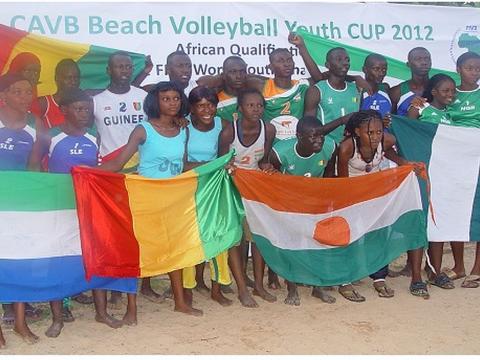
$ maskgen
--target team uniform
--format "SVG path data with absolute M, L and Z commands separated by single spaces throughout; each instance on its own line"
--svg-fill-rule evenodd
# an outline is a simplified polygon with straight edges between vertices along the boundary
M 31 153 L 36 139 L 36 132 L 34 128 L 28 125 L 21 129 L 10 129 L 4 126 L 4 125 L 0 120 L 0 170 L 14 170 L 18 171 L 23 170 L 27 170 L 28 162 Z
M 408 110 L 410 106 L 411 102 L 411 101 L 418 95 L 413 92 L 410 89 L 409 85 L 409 81 L 405 81 L 401 83 L 400 84 L 400 97 L 397 106 L 397 115 L 403 116 L 407 116 L 408 114 Z
M 291 81 L 292 87 L 289 89 L 278 88 L 275 84 L 274 79 L 268 79 L 265 83 L 262 93 L 266 101 L 263 119 L 266 123 L 270 123 L 276 127 L 276 134 L 275 141 L 292 138 L 296 136 L 296 127 L 299 120 L 303 117 L 304 109 L 304 101 L 306 92 L 309 86 L 309 82 L 305 79 Z
M 46 109 L 43 120 L 45 127 L 48 129 L 56 127 L 64 123 L 65 119 L 64 114 L 60 111 L 60 106 L 55 100 L 52 95 L 45 96 L 46 104 Z
M 143 101 L 147 94 L 144 90 L 131 86 L 129 92 L 122 94 L 114 94 L 107 89 L 93 97 L 95 125 L 100 138 L 100 145 L 99 152 L 100 156 L 104 161 L 108 161 L 118 155 L 123 147 L 126 144 L 131 133 L 136 126 L 146 120 L 146 116 L 143 111 Z M 138 163 L 138 159 L 135 155 L 124 168 L 132 169 Z
M 430 104 L 425 104 L 427 105 L 419 109 L 419 120 L 436 124 L 443 124 L 452 125 L 452 122 L 449 114 L 448 114 L 446 109 L 442 110 L 436 108 Z
M 223 119 L 233 122 L 239 118 L 239 113 L 237 103 L 237 97 L 228 94 L 223 90 L 217 94 L 219 101 L 217 107 L 217 111 L 216 115 Z
M 457 89 L 456 100 L 447 108 L 447 112 L 451 119 L 453 124 L 458 126 L 475 127 L 480 127 L 480 86 L 476 89 L 471 91 L 464 91 Z
M 260 119 L 260 132 L 256 140 L 249 146 L 244 145 L 239 134 L 239 121 L 235 121 L 232 125 L 234 134 L 233 133 L 234 139 L 230 146 L 230 150 L 234 149 L 236 154 L 234 162 L 235 166 L 246 169 L 259 169 L 259 161 L 265 156 L 264 149 L 266 138 L 266 134 L 265 123 Z
M 337 90 L 331 87 L 327 79 L 314 84 L 319 89 L 321 99 L 318 106 L 317 115 L 323 125 L 327 124 L 337 119 L 350 113 L 358 111 L 360 103 L 359 99 L 360 95 L 354 83 L 345 82 L 345 88 L 342 90 Z M 327 135 L 327 137 L 331 137 L 337 144 L 341 142 L 344 136 L 345 125 L 341 125 Z
M 365 92 L 362 93 L 362 98 L 360 106 L 360 110 L 374 110 L 379 112 L 384 119 L 385 115 L 391 112 L 392 105 L 391 100 L 386 90 L 385 84 L 381 83 L 379 86 L 378 91 L 371 95 Z
M 308 157 L 303 157 L 299 155 L 296 148 L 297 144 L 297 138 L 282 140 L 277 142 L 272 149 L 276 155 L 281 165 L 280 171 L 285 174 L 309 177 L 322 177 L 326 167 L 336 149 L 336 145 L 333 139 L 326 137 L 322 148 L 320 152 L 314 153 Z
M 98 162 L 98 147 L 96 142 L 96 138 L 87 132 L 84 135 L 78 136 L 69 135 L 63 132 L 61 132 L 52 137 L 48 154 L 48 171 L 55 173 L 70 173 L 72 167 L 80 165 L 86 165 L 94 168 Z
M 146 139 L 144 143 L 139 145 L 139 162 L 138 171 L 140 175 L 150 178 L 161 179 L 170 178 L 181 174 L 183 170 L 183 158 L 185 151 L 185 147 L 187 139 L 187 129 L 180 129 L 178 134 L 173 137 L 167 137 L 158 133 L 147 120 L 139 125 L 145 129 L 146 135 Z
M 205 132 L 196 129 L 191 122 L 188 124 L 189 136 L 187 147 L 187 151 L 188 161 L 197 162 L 206 162 L 211 161 L 217 158 L 218 150 L 218 143 L 219 135 L 222 129 L 222 120 L 218 117 L 214 117 L 214 128 Z M 228 264 L 228 250 L 209 260 L 211 279 L 216 282 L 223 285 L 230 285 L 232 282 L 229 271 Z M 183 269 L 183 287 L 189 289 L 195 288 L 197 284 L 195 278 L 195 266 Z M 190 116 L 186 118 L 190 120 Z

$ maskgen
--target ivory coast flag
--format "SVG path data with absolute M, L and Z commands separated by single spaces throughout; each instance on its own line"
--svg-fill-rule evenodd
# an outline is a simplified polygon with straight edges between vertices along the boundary
M 118 277 L 138 276 L 143 277 L 152 276 L 195 265 L 205 260 L 210 259 L 230 248 L 240 240 L 242 231 L 241 224 L 243 213 L 240 199 L 224 167 L 232 157 L 231 153 L 179 176 L 169 179 L 150 179 L 135 175 L 118 174 L 87 168 L 74 168 L 73 173 L 81 235 L 83 256 L 87 277 L 94 275 Z
M 85 89 L 105 89 L 108 85 L 110 80 L 106 72 L 106 68 L 108 61 L 108 57 L 117 50 L 110 48 L 65 41 L 51 38 L 30 33 L 0 24 L 0 75 L 8 72 L 12 60 L 20 54 L 25 52 L 29 52 L 37 56 L 41 63 L 40 81 L 37 88 L 38 96 L 48 95 L 56 92 L 56 86 L 54 78 L 55 68 L 58 62 L 63 59 L 68 58 L 72 59 L 77 62 L 81 73 L 81 81 L 80 88 Z M 145 55 L 136 53 L 129 52 L 134 66 L 134 73 L 132 77 L 133 79 L 142 71 L 145 61 Z
M 237 170 L 234 179 L 242 197 L 247 219 L 255 242 L 266 262 L 274 271 L 290 281 L 319 286 L 326 286 L 342 284 L 357 280 L 375 272 L 408 250 L 423 247 L 426 243 L 425 224 L 417 178 L 409 165 L 372 174 L 353 178 L 337 178 L 333 179 L 309 178 L 279 174 L 267 175 L 259 171 Z
M 0 302 L 48 301 L 61 299 L 91 289 L 106 289 L 132 293 L 136 292 L 137 278 L 119 279 L 103 277 L 93 277 L 90 281 L 86 281 L 81 248 L 79 230 L 71 175 L 27 172 L 0 171 Z
M 343 43 L 321 37 L 317 35 L 314 35 L 304 30 L 299 30 L 298 33 L 304 40 L 306 46 L 310 54 L 317 64 L 324 66 L 326 59 L 326 55 L 329 50 L 336 47 L 344 47 L 350 56 L 350 70 L 353 71 L 362 72 L 362 68 L 366 57 L 370 54 L 376 52 L 364 48 L 360 48 Z M 388 76 L 402 80 L 407 80 L 411 78 L 411 73 L 410 69 L 406 64 L 407 59 L 406 58 L 407 54 L 405 54 L 405 59 L 396 59 L 385 55 L 388 67 Z M 432 76 L 438 73 L 443 73 L 452 77 L 455 81 L 459 82 L 459 75 L 455 72 L 440 69 L 432 68 L 429 73 Z
M 430 123 L 394 116 L 392 122 L 392 129 L 396 137 L 400 154 L 405 158 L 412 161 L 421 161 L 426 164 L 431 185 L 430 196 L 433 212 L 433 221 L 431 212 L 427 205 L 427 196 L 424 196 L 424 210 L 429 213 L 427 225 L 428 241 L 480 241 L 480 184 L 479 180 L 480 172 L 480 128 L 466 127 Z M 422 188 L 423 194 L 427 189 Z

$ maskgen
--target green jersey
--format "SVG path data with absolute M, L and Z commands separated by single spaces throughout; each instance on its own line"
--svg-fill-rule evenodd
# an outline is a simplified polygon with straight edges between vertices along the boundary
M 345 88 L 342 90 L 337 90 L 331 87 L 327 79 L 319 82 L 315 86 L 320 90 L 320 101 L 317 112 L 317 117 L 324 125 L 329 123 L 336 119 L 348 114 L 359 110 L 360 102 L 360 95 L 354 83 L 345 82 Z M 338 145 L 343 139 L 345 125 L 342 125 L 329 133 L 329 136 L 333 138 Z
M 265 112 L 264 110 L 263 120 L 270 123 L 276 127 L 276 140 L 292 138 L 296 136 L 296 127 L 299 120 L 303 117 L 304 109 L 304 104 L 305 94 L 309 86 L 309 82 L 305 79 L 299 80 L 292 80 L 292 87 L 289 89 L 278 88 L 275 84 L 274 79 L 268 79 L 265 83 L 263 91 L 263 95 L 266 101 Z
M 456 99 L 447 109 L 447 110 L 454 125 L 460 126 L 473 127 L 480 127 L 480 87 L 476 89 L 471 91 L 462 91 L 457 88 L 457 92 Z
M 452 125 L 451 119 L 446 109 L 442 110 L 436 108 L 428 103 L 427 106 L 419 110 L 420 115 L 419 120 L 436 124 L 445 124 Z
M 329 137 L 325 137 L 325 141 L 321 151 L 308 157 L 303 157 L 299 155 L 296 149 L 297 142 L 296 138 L 281 140 L 274 145 L 272 149 L 281 163 L 281 167 L 280 171 L 285 174 L 309 177 L 322 177 L 328 163 L 332 157 L 336 147 L 335 141 Z
M 216 115 L 222 119 L 227 120 L 231 122 L 238 120 L 239 113 L 237 103 L 237 96 L 232 96 L 228 94 L 223 90 L 218 93 L 219 102 L 217 106 L 217 110 Z

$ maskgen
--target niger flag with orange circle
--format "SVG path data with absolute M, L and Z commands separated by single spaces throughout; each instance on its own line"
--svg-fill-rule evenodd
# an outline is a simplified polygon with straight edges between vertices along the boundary
M 269 175 L 256 171 L 238 169 L 235 173 L 234 181 L 241 194 L 247 220 L 255 242 L 269 267 L 289 281 L 318 286 L 338 285 L 358 280 L 375 272 L 408 250 L 426 246 L 426 226 L 418 181 L 411 165 L 353 178 L 310 178 L 279 174 Z

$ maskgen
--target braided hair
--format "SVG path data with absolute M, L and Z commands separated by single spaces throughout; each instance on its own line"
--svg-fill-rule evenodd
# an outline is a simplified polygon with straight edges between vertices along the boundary
M 450 81 L 451 82 L 455 85 L 455 81 L 449 76 L 445 74 L 440 73 L 431 77 L 428 82 L 426 86 L 422 95 L 422 97 L 426 98 L 428 103 L 431 103 L 433 100 L 432 90 L 436 89 L 442 83 L 446 81 Z
M 370 129 L 370 124 L 372 120 L 377 120 L 381 121 L 383 128 L 383 123 L 381 115 L 378 111 L 367 109 L 369 110 L 364 110 L 354 113 L 350 118 L 345 127 L 345 130 L 347 138 L 355 139 L 360 147 L 360 138 L 355 134 L 355 129 L 360 128 L 361 124 L 365 123 L 369 124 L 367 129 L 368 133 Z M 373 149 L 371 142 L 370 136 L 369 135 L 370 147 L 373 154 L 376 149 Z M 381 142 L 383 148 L 383 134 Z

